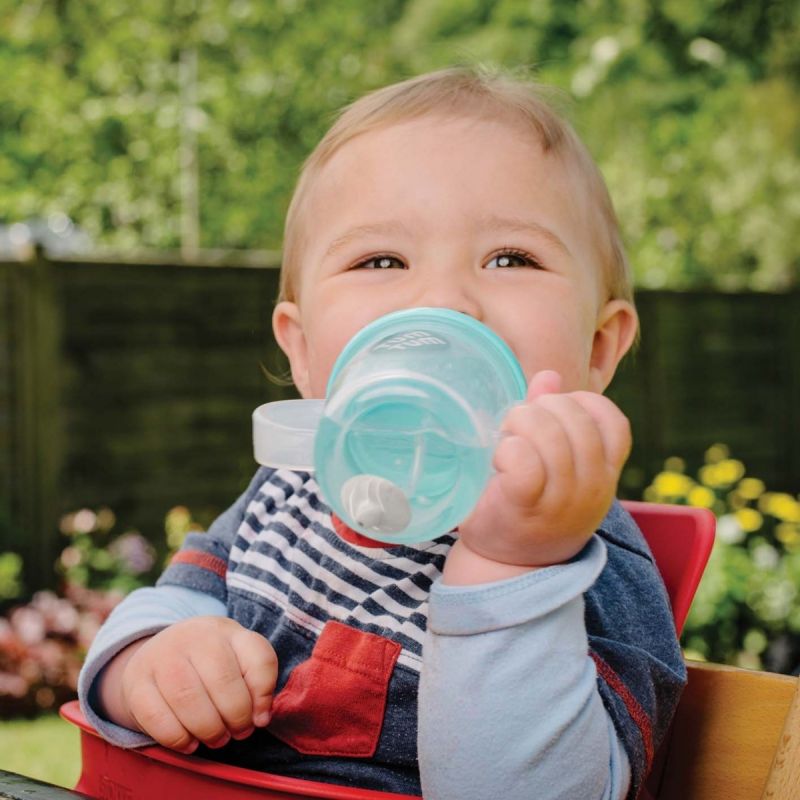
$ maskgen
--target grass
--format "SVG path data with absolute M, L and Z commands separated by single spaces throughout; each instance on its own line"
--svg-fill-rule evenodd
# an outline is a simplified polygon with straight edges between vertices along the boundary
M 80 771 L 80 750 L 78 729 L 55 715 L 49 715 L 33 720 L 0 721 L 0 768 L 43 781 L 69 788 L 75 787 Z

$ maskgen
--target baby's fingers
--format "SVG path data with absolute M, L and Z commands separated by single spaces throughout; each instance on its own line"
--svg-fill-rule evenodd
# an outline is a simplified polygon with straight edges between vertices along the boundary
M 568 445 L 572 458 L 572 468 L 571 477 L 577 481 L 576 488 L 591 484 L 599 477 L 598 470 L 608 463 L 603 438 L 596 420 L 571 394 L 547 395 L 539 399 L 539 404 L 550 413 L 557 423 Z M 560 474 L 570 476 L 565 471 Z
M 153 674 L 157 689 L 180 723 L 190 734 L 210 747 L 220 747 L 229 740 L 228 730 L 196 666 L 189 658 L 180 660 L 163 662 L 154 667 Z
M 529 383 L 527 391 L 526 401 L 530 402 L 546 394 L 560 393 L 562 384 L 562 379 L 560 374 L 553 370 L 541 370 L 534 375 Z
M 498 474 L 504 476 L 503 492 L 505 500 L 526 507 L 535 506 L 540 499 L 547 481 L 547 468 L 538 450 L 525 438 L 519 435 L 507 435 L 498 444 L 494 456 L 493 464 Z
M 572 397 L 583 407 L 594 420 L 602 440 L 606 463 L 616 470 L 621 469 L 630 452 L 632 441 L 630 422 L 620 409 L 610 400 L 604 396 L 593 392 L 581 391 L 573 393 Z
M 142 682 L 137 686 L 128 706 L 131 715 L 142 732 L 150 736 L 163 746 L 187 754 L 192 752 L 198 747 L 198 741 L 181 723 L 154 683 L 150 682 Z
M 541 500 L 554 495 L 560 495 L 575 472 L 575 456 L 569 438 L 559 417 L 544 405 L 543 401 L 563 402 L 564 395 L 547 395 L 531 403 L 515 407 L 508 414 L 503 425 L 504 438 L 496 448 L 494 463 L 498 473 L 503 479 L 504 492 L 508 500 L 523 508 L 536 506 Z
M 265 727 L 269 722 L 278 666 L 276 654 L 268 640 L 258 633 L 243 628 L 231 637 L 231 645 L 238 661 L 241 674 L 250 693 L 253 713 L 253 722 L 256 727 Z
M 216 646 L 194 650 L 191 655 L 191 661 L 212 703 L 224 726 L 224 733 L 216 739 L 216 746 L 225 744 L 230 736 L 237 739 L 247 738 L 253 731 L 253 706 L 250 692 L 232 644 L 227 638 L 221 637 Z

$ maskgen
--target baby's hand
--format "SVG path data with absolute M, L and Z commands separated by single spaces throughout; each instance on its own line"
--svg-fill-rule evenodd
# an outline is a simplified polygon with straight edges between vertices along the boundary
M 271 645 L 264 637 L 243 627 L 233 620 L 221 617 L 196 617 L 172 625 L 152 637 L 134 643 L 119 654 L 106 669 L 100 687 L 101 702 L 109 718 L 123 726 L 141 730 L 166 747 L 190 754 L 200 742 L 212 747 L 221 747 L 232 738 L 244 739 L 256 728 L 268 724 L 277 674 L 277 658 Z
M 504 435 L 496 449 L 494 463 L 496 471 L 474 511 L 459 528 L 459 546 L 490 562 L 527 567 L 550 565 L 568 560 L 582 549 L 606 514 L 614 498 L 621 469 L 630 450 L 631 436 L 628 420 L 612 402 L 600 394 L 586 391 L 560 393 L 561 377 L 554 371 L 542 371 L 532 378 L 525 403 L 511 409 L 501 427 Z

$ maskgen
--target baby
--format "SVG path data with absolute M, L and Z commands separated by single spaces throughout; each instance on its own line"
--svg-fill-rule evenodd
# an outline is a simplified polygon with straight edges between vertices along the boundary
M 153 743 L 257 769 L 324 781 L 439 798 L 623 798 L 637 795 L 676 705 L 685 675 L 666 594 L 641 534 L 613 497 L 630 444 L 629 423 L 603 393 L 637 332 L 628 268 L 610 200 L 599 172 L 570 126 L 551 109 L 535 86 L 504 76 L 450 68 L 369 93 L 344 111 L 303 168 L 287 217 L 280 299 L 272 323 L 301 396 L 322 398 L 334 360 L 354 333 L 386 312 L 415 307 L 446 307 L 478 319 L 500 335 L 515 353 L 530 384 L 525 402 L 508 412 L 494 458 L 495 472 L 471 515 L 453 533 L 416 546 L 369 546 L 332 515 L 309 473 L 261 468 L 242 497 L 204 534 L 191 534 L 154 588 L 135 591 L 117 608 L 93 644 L 79 682 L 84 712 L 102 734 L 122 747 Z

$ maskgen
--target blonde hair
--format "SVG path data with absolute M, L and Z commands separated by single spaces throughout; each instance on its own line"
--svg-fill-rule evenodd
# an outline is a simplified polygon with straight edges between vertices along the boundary
M 342 146 L 357 136 L 374 129 L 427 116 L 488 118 L 498 114 L 520 123 L 531 132 L 546 153 L 559 157 L 574 176 L 579 191 L 589 199 L 587 224 L 599 258 L 599 264 L 610 298 L 620 298 L 632 301 L 631 269 L 621 240 L 618 223 L 608 191 L 598 167 L 569 123 L 555 111 L 545 88 L 531 81 L 518 79 L 509 74 L 480 67 L 455 67 L 429 73 L 370 92 L 343 109 L 331 127 L 304 163 L 286 216 L 279 300 L 296 300 L 296 280 L 307 234 L 304 225 L 304 209 L 311 186 L 322 168 Z

